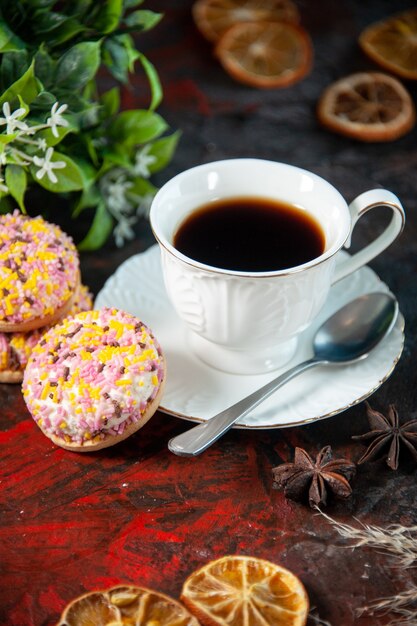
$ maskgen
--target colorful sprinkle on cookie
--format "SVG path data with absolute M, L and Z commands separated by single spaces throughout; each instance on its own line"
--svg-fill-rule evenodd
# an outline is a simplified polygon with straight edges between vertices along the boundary
M 33 349 L 43 335 L 51 327 L 49 326 L 26 332 L 0 333 L 0 383 L 18 383 L 23 381 L 23 373 Z M 80 285 L 77 291 L 69 316 L 73 316 L 80 312 L 91 310 L 93 306 L 92 296 L 84 285 Z
M 165 378 L 165 362 L 160 346 L 148 327 L 134 316 L 116 309 L 105 308 L 100 310 L 88 311 L 67 319 L 47 332 L 33 350 L 24 374 L 23 393 L 29 410 L 42 431 L 58 445 L 72 450 L 85 451 L 107 447 L 125 438 L 140 428 L 153 414 L 158 406 Z
M 44 326 L 50 322 L 49 318 L 66 305 L 73 297 L 78 284 L 79 270 L 79 261 L 77 251 L 70 237 L 61 231 L 58 226 L 48 223 L 41 217 L 30 218 L 16 211 L 13 214 L 0 215 L 0 330 L 8 331 L 8 325 L 13 325 L 10 330 L 29 330 L 28 324 L 32 324 L 32 328 Z

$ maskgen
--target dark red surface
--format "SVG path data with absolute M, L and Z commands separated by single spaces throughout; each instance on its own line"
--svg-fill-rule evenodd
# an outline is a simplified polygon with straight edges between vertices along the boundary
M 355 618 L 355 609 L 375 599 L 404 589 L 417 582 L 415 571 L 395 568 L 386 556 L 363 548 L 352 552 L 325 519 L 304 506 L 286 501 L 283 494 L 273 489 L 271 467 L 292 458 L 295 444 L 303 446 L 313 455 L 325 444 L 331 444 L 336 455 L 357 460 L 364 448 L 350 437 L 368 430 L 363 403 L 337 417 L 302 428 L 260 432 L 232 431 L 198 459 L 181 459 L 167 452 L 167 440 L 190 425 L 159 413 L 138 434 L 114 448 L 83 456 L 56 448 L 43 435 L 28 415 L 18 386 L 0 386 L 0 624 L 6 626 L 52 626 L 68 601 L 86 591 L 122 582 L 152 587 L 178 597 L 184 577 L 208 560 L 230 553 L 250 554 L 282 563 L 300 576 L 319 615 L 335 626 L 388 624 L 390 617 Z M 371 398 L 372 405 L 381 410 L 394 401 L 404 422 L 417 414 L 415 365 L 417 309 L 416 130 L 396 143 L 376 146 L 363 145 L 329 134 L 317 126 L 314 113 L 315 101 L 326 84 L 350 71 L 374 68 L 359 52 L 355 39 L 362 28 L 375 19 L 412 4 L 405 2 L 342 2 L 300 3 L 304 23 L 311 33 L 316 53 L 314 70 L 306 80 L 285 91 L 262 92 L 235 84 L 225 75 L 192 24 L 189 1 L 155 2 L 146 5 L 167 14 L 159 27 L 139 40 L 160 72 L 166 96 L 159 112 L 184 133 L 174 161 L 156 180 L 159 184 L 182 169 L 206 161 L 235 156 L 256 156 L 289 162 L 312 170 L 330 180 L 349 200 L 366 189 L 383 185 L 400 195 L 407 212 L 407 227 L 400 241 L 371 265 L 397 295 L 408 326 L 404 354 L 392 377 Z M 354 524 L 355 520 L 385 526 L 393 523 L 416 524 L 417 474 L 406 458 L 396 473 L 379 461 L 359 468 L 351 500 L 331 503 L 326 511 L 337 520 Z M 110 244 L 103 252 L 82 256 L 83 278 L 97 292 L 123 259 L 146 248 L 153 240 L 146 225 L 141 223 L 137 240 L 119 252 Z M 124 99 L 125 108 L 143 105 L 147 99 L 146 84 L 139 75 Z M 373 219 L 355 234 L 355 242 L 364 243 L 379 225 Z M 415 99 L 417 89 L 409 85 Z

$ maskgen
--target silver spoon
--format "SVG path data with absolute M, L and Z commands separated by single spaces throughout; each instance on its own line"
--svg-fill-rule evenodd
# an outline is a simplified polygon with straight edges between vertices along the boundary
M 398 313 L 398 304 L 394 297 L 387 293 L 377 292 L 358 297 L 343 307 L 322 324 L 316 333 L 313 342 L 313 358 L 297 365 L 240 401 L 206 421 L 171 439 L 168 444 L 169 451 L 181 456 L 197 456 L 205 450 L 231 428 L 235 422 L 246 415 L 283 385 L 306 370 L 319 365 L 344 365 L 365 358 L 374 347 L 393 329 Z

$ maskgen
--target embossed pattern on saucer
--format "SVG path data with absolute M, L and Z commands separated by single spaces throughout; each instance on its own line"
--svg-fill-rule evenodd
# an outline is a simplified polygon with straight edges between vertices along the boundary
M 234 375 L 215 370 L 198 359 L 189 348 L 187 331 L 167 298 L 161 270 L 159 248 L 155 245 L 144 253 L 136 255 L 124 262 L 108 280 L 96 299 L 95 307 L 114 306 L 125 310 L 141 318 L 157 336 L 166 354 L 168 371 L 166 387 L 160 410 L 168 414 L 192 421 L 205 421 L 278 375 L 280 370 L 260 375 Z M 304 424 L 340 413 L 371 395 L 392 373 L 401 355 L 404 341 L 404 320 L 401 313 L 394 329 L 373 352 L 368 358 L 350 366 L 310 370 L 291 382 L 258 407 L 240 423 L 236 424 L 236 428 L 277 428 Z M 310 356 L 312 336 L 323 321 L 344 304 L 359 295 L 374 291 L 389 291 L 387 287 L 368 266 L 332 286 L 328 301 L 317 319 L 302 335 L 295 357 L 282 371 Z

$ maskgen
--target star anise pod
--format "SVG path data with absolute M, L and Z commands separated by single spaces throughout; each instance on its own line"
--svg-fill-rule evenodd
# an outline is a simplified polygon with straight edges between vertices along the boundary
M 394 405 L 390 405 L 386 416 L 371 408 L 369 404 L 365 402 L 366 406 L 368 422 L 371 430 L 363 435 L 353 436 L 352 439 L 363 440 L 372 440 L 367 449 L 357 463 L 360 464 L 379 458 L 387 454 L 386 463 L 391 469 L 397 470 L 399 462 L 399 456 L 401 444 L 410 452 L 415 462 L 417 463 L 417 419 L 411 420 L 402 425 L 399 424 L 399 418 L 398 413 Z
M 333 459 L 332 451 L 330 446 L 326 446 L 317 454 L 315 462 L 306 451 L 301 448 L 295 447 L 294 463 L 285 463 L 272 469 L 275 488 L 283 488 L 286 497 L 296 500 L 302 500 L 307 491 L 309 503 L 311 507 L 327 504 L 327 492 L 329 491 L 339 498 L 348 498 L 352 492 L 349 482 L 355 474 L 356 470 L 355 464 L 345 458 Z

